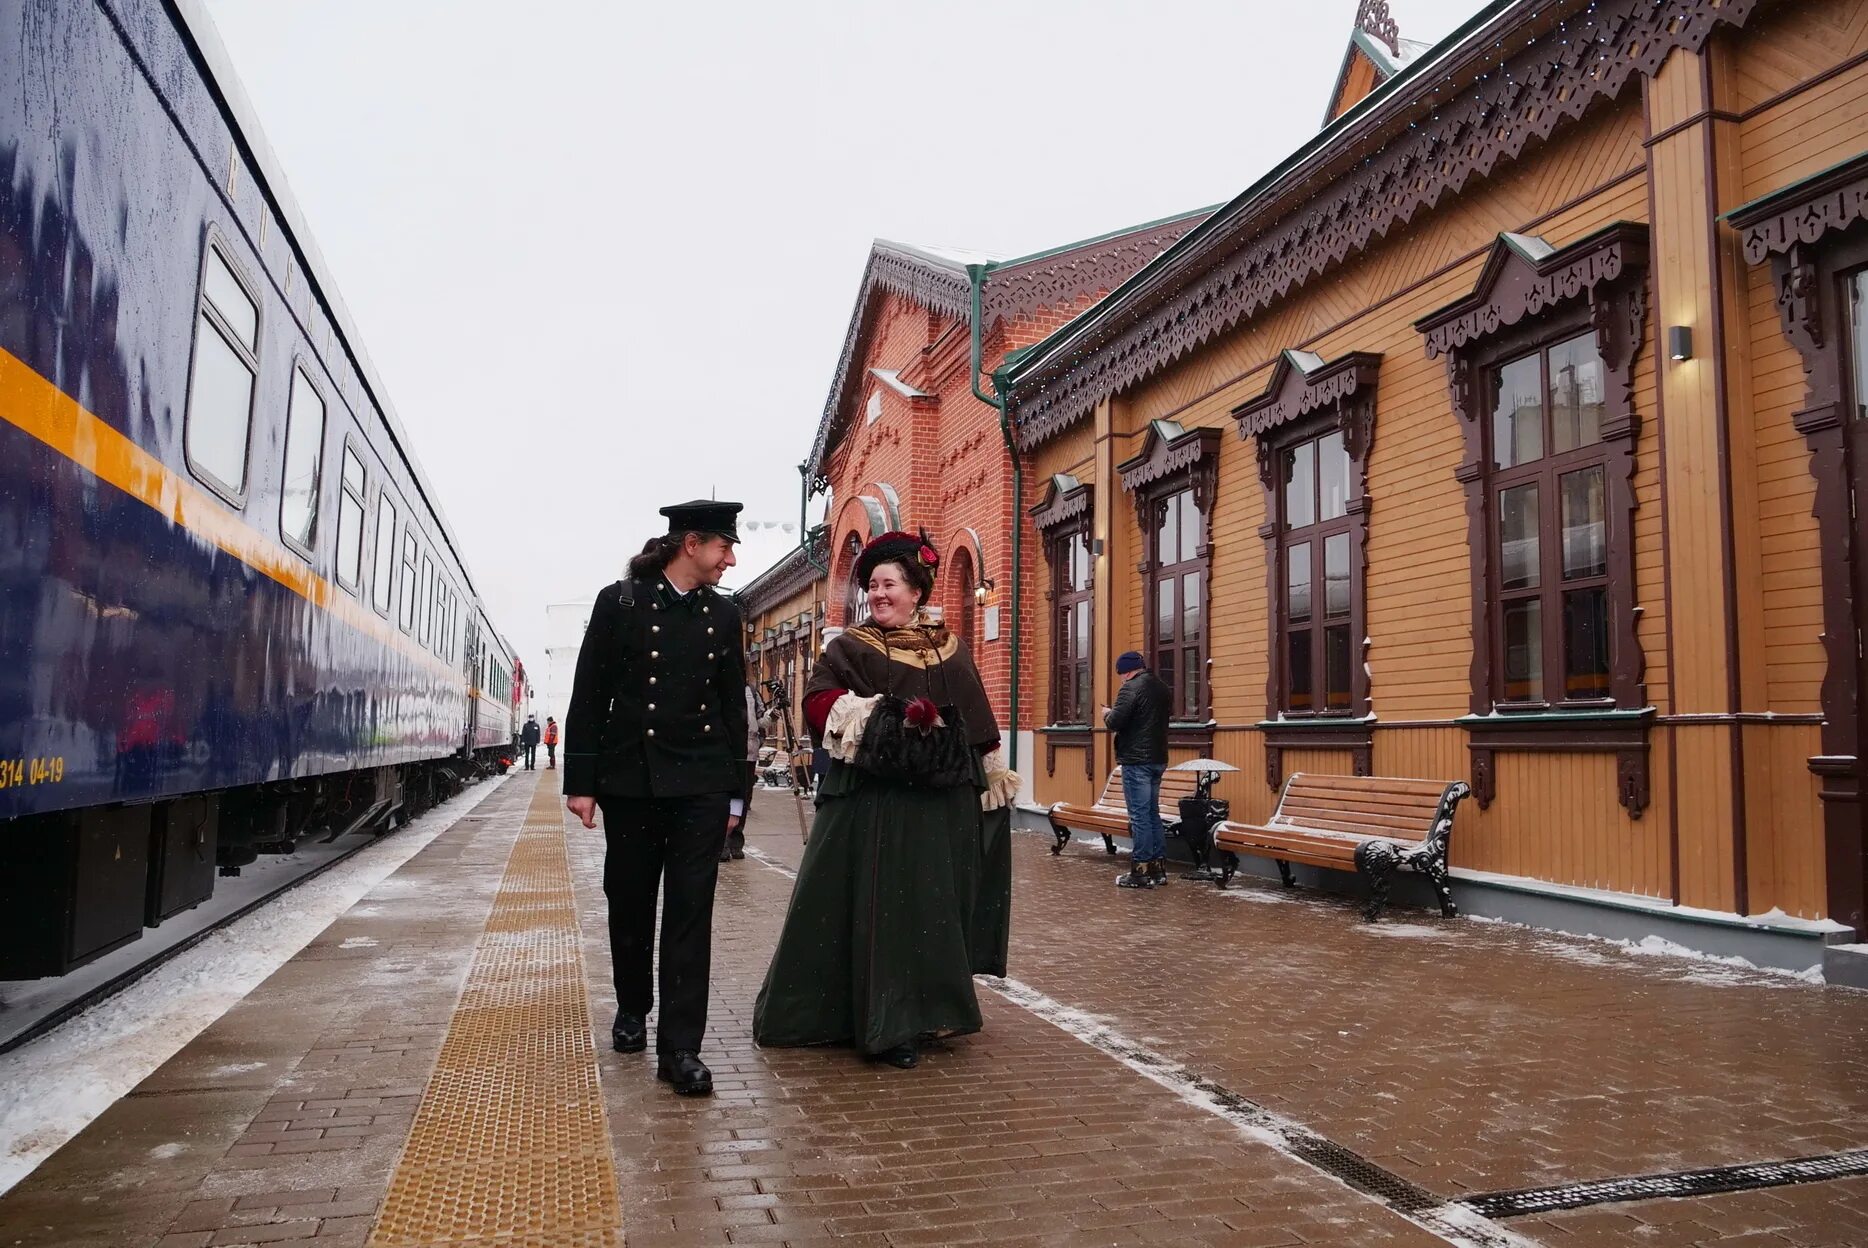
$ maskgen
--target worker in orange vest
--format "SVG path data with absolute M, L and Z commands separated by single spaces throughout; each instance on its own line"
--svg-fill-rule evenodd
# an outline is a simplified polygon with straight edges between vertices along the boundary
M 554 717 L 548 716 L 543 738 L 548 754 L 548 769 L 555 769 L 555 752 L 559 739 L 559 727 Z

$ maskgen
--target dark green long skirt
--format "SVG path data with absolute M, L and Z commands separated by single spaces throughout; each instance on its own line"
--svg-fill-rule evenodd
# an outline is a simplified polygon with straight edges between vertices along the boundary
M 987 843 L 977 788 L 926 790 L 891 785 L 834 761 L 820 791 L 819 804 L 781 935 L 754 1013 L 754 1039 L 766 1047 L 850 1043 L 865 1053 L 876 1053 L 929 1034 L 965 1034 L 979 1030 L 982 1021 L 972 978 L 976 970 L 1004 973 L 1004 919 L 1009 907 L 1009 853 Z

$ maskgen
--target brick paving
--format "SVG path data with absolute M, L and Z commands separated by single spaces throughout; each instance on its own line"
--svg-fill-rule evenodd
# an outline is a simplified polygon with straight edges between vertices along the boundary
M 1495 1190 L 1814 1154 L 1868 1145 L 1868 995 L 1696 963 L 1632 956 L 1605 945 L 1399 910 L 1376 929 L 1360 924 L 1350 903 L 1243 881 L 1227 894 L 1185 881 L 1152 893 L 1115 890 L 1116 862 L 1077 848 L 1054 860 L 1039 836 L 1016 837 L 1012 975 L 1029 990 L 1108 1029 L 1095 1048 L 1011 999 L 983 991 L 986 1031 L 933 1049 L 914 1072 L 880 1071 L 839 1050 L 758 1051 L 749 1041 L 751 1007 L 781 920 L 801 846 L 786 797 L 760 794 L 751 829 L 755 858 L 724 866 L 717 909 L 715 988 L 707 1051 L 718 1089 L 712 1101 L 680 1101 L 654 1081 L 651 1056 L 610 1054 L 603 1031 L 613 1009 L 600 887 L 601 833 L 565 829 L 584 930 L 586 971 L 628 1242 L 633 1245 L 815 1244 L 1433 1244 L 1443 1239 L 1112 1057 L 1129 1045 L 1185 1084 L 1185 1074 L 1315 1132 L 1443 1201 Z M 438 1052 L 504 864 L 538 776 L 516 776 L 0 1202 L 0 1245 L 364 1245 Z M 1587 1247 L 1600 1244 L 1831 1246 L 1868 1244 L 1868 1177 L 1697 1198 L 1608 1204 L 1497 1223 L 1510 1242 Z

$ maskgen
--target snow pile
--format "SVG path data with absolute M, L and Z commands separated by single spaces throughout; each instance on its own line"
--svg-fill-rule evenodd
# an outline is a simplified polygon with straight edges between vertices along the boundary
M 506 777 L 477 785 L 394 834 L 373 843 L 267 905 L 214 932 L 120 992 L 0 1058 L 0 1194 L 9 1190 L 56 1150 L 182 1048 L 439 835 L 496 790 Z M 258 1068 L 244 1064 L 223 1071 Z

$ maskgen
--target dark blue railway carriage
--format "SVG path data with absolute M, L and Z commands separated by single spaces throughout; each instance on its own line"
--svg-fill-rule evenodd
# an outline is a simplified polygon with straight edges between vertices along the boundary
M 512 732 L 518 662 L 485 615 L 458 548 L 197 0 L 0 0 L 0 979 L 59 974 L 209 895 L 216 875 L 306 838 L 391 826 L 499 763 Z

